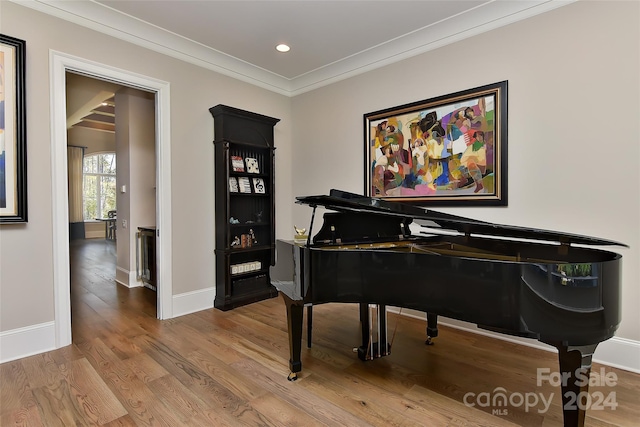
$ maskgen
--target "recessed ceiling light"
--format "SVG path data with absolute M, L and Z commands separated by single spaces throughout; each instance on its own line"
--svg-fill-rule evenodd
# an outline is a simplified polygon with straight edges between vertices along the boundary
M 284 44 L 280 44 L 276 46 L 276 50 L 277 50 L 280 52 L 287 52 L 291 49 L 290 48 L 288 45 Z

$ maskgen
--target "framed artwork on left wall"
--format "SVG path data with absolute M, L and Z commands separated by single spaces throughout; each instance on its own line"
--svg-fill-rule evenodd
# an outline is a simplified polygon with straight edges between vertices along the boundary
M 0 34 L 0 223 L 16 223 L 27 222 L 27 179 L 26 148 L 25 61 L 25 41 L 2 34 Z

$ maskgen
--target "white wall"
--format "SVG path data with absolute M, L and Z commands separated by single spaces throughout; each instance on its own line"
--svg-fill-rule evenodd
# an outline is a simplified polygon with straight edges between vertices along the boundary
M 626 243 L 632 248 L 611 248 L 623 255 L 622 300 L 622 321 L 617 336 L 640 341 L 640 208 L 639 145 L 640 43 L 638 2 L 578 2 L 544 14 L 296 97 L 292 101 L 293 141 L 306 141 L 293 147 L 293 176 L 300 177 L 293 184 L 293 195 L 325 194 L 333 187 L 360 193 L 363 189 L 363 114 L 504 80 L 509 81 L 508 136 L 508 169 L 509 207 L 450 208 L 441 210 L 464 216 L 500 223 L 528 226 L 596 236 Z M 295 223 L 307 225 L 310 215 L 309 207 L 295 205 L 293 218 Z

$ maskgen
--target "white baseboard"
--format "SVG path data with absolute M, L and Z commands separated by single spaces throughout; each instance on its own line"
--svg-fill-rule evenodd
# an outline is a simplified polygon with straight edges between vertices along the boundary
M 636 373 L 640 373 L 640 342 L 623 338 L 615 337 L 599 344 L 593 357 L 594 362 L 625 370 Z M 558 352 L 554 347 L 543 343 L 534 339 L 522 338 L 493 332 L 481 329 L 473 324 L 443 317 L 439 317 L 438 324 L 465 331 L 527 346 L 552 352 Z M 405 312 L 403 311 L 399 313 L 406 316 L 425 320 L 424 314 L 420 315 L 419 312 Z M 390 306 L 389 310 L 398 313 L 398 309 Z
M 116 269 L 116 277 L 115 281 L 120 284 L 128 288 L 142 287 L 145 284 L 140 280 L 138 279 L 136 271 L 127 270 L 127 269 L 117 266 Z
M 0 363 L 4 363 L 55 349 L 56 342 L 55 337 L 55 322 L 44 323 L 16 329 L 0 333 Z
M 615 337 L 599 344 L 593 357 L 593 361 L 621 369 L 637 373 L 640 373 L 640 342 L 623 338 Z
M 129 287 L 131 288 L 138 287 L 142 287 L 144 286 L 144 282 L 140 279 L 139 279 L 137 275 L 137 271 L 129 271 Z
M 119 266 L 116 266 L 116 274 L 115 281 L 127 287 L 130 287 L 129 284 L 130 271 L 127 269 L 123 268 Z
M 215 288 L 211 287 L 205 289 L 181 294 L 173 296 L 172 302 L 173 304 L 173 318 L 203 310 L 214 308 Z

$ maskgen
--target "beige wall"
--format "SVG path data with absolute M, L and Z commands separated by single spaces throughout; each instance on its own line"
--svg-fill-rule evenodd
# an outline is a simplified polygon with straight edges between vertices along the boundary
M 291 203 L 296 195 L 324 193 L 334 187 L 360 192 L 363 186 L 362 141 L 362 117 L 364 113 L 503 80 L 509 80 L 509 206 L 504 208 L 464 208 L 443 210 L 479 219 L 592 235 L 624 242 L 632 247 L 617 249 L 624 255 L 623 286 L 623 323 L 618 336 L 640 341 L 639 278 L 640 219 L 639 199 L 639 50 L 638 2 L 580 2 L 290 99 L 8 2 L 0 2 L 2 32 L 27 41 L 27 76 L 29 224 L 0 226 L 0 332 L 53 321 L 51 150 L 48 61 L 50 48 L 171 83 L 171 136 L 173 257 L 172 264 L 174 295 L 213 287 L 213 122 L 207 108 L 222 103 L 282 119 L 276 128 L 277 237 L 291 237 L 292 224 L 307 226 L 310 209 Z
M 143 284 L 136 282 L 136 261 L 137 227 L 142 226 L 156 226 L 156 204 L 155 181 L 156 177 L 155 162 L 155 98 L 152 93 L 128 88 L 124 88 L 116 93 L 116 143 L 118 158 L 118 170 L 116 186 L 117 196 L 117 263 L 116 280 L 130 287 Z M 121 190 L 125 185 L 125 193 Z M 123 221 L 127 222 L 126 228 Z
M 86 147 L 85 151 L 85 155 L 94 153 L 111 152 L 115 152 L 115 137 L 114 133 L 104 132 L 92 130 L 85 128 L 78 127 L 74 128 L 68 129 L 67 136 L 68 145 L 74 145 Z
M 296 195 L 322 194 L 333 188 L 363 192 L 363 114 L 374 111 L 504 80 L 509 82 L 508 156 L 509 206 L 502 208 L 450 208 L 441 210 L 464 216 L 500 223 L 542 228 L 596 236 L 626 243 L 632 248 L 612 248 L 623 255 L 623 320 L 617 336 L 640 341 L 640 220 L 639 197 L 640 133 L 639 2 L 579 2 L 518 23 L 295 97 L 292 101 L 294 141 L 306 141 L 294 146 L 292 175 L 297 177 L 292 192 Z M 306 224 L 311 213 L 308 207 L 295 205 L 293 219 L 298 224 Z
M 49 120 L 50 115 L 49 58 L 50 49 L 87 59 L 170 83 L 171 117 L 172 215 L 173 247 L 172 273 L 174 295 L 214 287 L 213 164 L 213 119 L 207 109 L 221 103 L 282 119 L 276 127 L 277 164 L 278 182 L 291 181 L 288 153 L 291 143 L 290 99 L 245 83 L 130 44 L 4 0 L 0 5 L 0 26 L 2 33 L 26 40 L 27 84 L 28 188 L 29 222 L 23 225 L 3 225 L 0 230 L 0 332 L 54 321 L 52 232 L 51 139 Z M 289 205 L 293 197 L 282 186 L 276 195 L 278 204 L 277 221 L 282 224 L 291 223 Z

